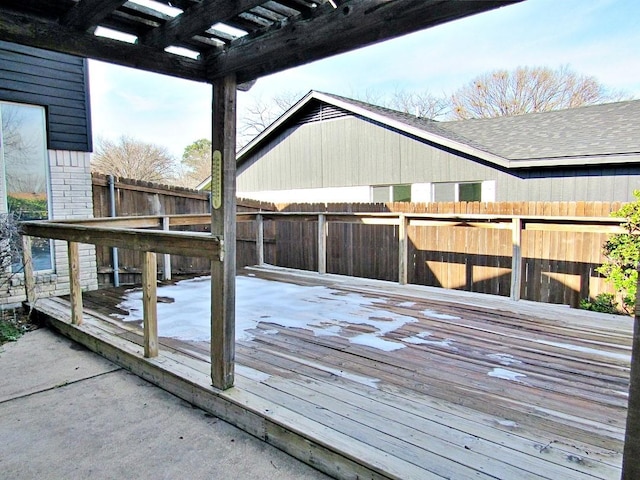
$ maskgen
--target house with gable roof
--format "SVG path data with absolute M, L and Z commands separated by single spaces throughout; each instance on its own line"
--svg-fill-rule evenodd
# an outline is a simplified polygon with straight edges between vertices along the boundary
M 633 201 L 633 189 L 640 189 L 640 100 L 636 100 L 589 106 L 565 110 L 486 119 L 438 122 L 339 96 L 311 91 L 238 153 L 237 193 L 239 197 L 281 203 L 305 202 L 470 201 Z M 208 178 L 199 187 L 207 188 Z

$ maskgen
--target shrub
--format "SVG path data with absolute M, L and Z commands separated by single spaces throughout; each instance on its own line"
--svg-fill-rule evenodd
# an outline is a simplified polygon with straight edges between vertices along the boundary
M 607 293 L 599 293 L 592 302 L 590 299 L 581 299 L 579 307 L 583 309 L 603 313 L 615 314 L 619 314 L 618 306 L 618 302 L 615 301 L 613 294 Z
M 635 305 L 636 293 L 638 276 L 637 267 L 640 256 L 640 224 L 640 190 L 634 190 L 636 201 L 625 205 L 619 210 L 611 214 L 616 217 L 623 217 L 627 220 L 622 226 L 626 229 L 627 233 L 612 235 L 603 246 L 603 252 L 608 262 L 595 269 L 604 276 L 622 296 L 623 308 L 629 313 L 633 312 Z

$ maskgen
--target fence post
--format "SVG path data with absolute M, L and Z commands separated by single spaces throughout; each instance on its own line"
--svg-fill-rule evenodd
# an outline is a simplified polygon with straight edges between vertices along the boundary
M 398 281 L 400 285 L 406 285 L 408 278 L 408 271 L 407 267 L 408 259 L 408 220 L 404 214 L 400 214 L 399 217 L 398 251 L 398 260 L 399 276 Z
M 171 268 L 171 255 L 164 253 L 163 256 L 163 280 L 171 280 L 172 275 Z M 162 228 L 165 232 L 170 230 L 170 220 L 168 216 L 162 216 Z
M 262 214 L 258 213 L 256 216 L 256 247 L 257 265 L 261 267 L 264 263 L 264 220 Z
M 68 244 L 68 257 L 70 284 L 71 319 L 72 325 L 81 325 L 83 320 L 83 311 L 82 292 L 80 282 L 80 273 L 79 246 L 77 242 L 69 241 Z
M 318 273 L 325 274 L 327 270 L 327 231 L 326 214 L 318 214 Z
M 25 289 L 27 302 L 32 306 L 35 301 L 35 280 L 33 268 L 32 253 L 31 247 L 32 243 L 30 236 L 24 235 L 22 236 L 23 262 L 24 266 L 23 268 Z
M 522 279 L 522 254 L 521 250 L 522 230 L 522 220 L 519 216 L 512 219 L 512 244 L 513 248 L 512 255 L 512 268 L 511 277 L 510 296 L 511 300 L 517 301 L 520 300 Z
M 629 393 L 625 437 L 623 453 L 621 480 L 631 480 L 639 478 L 640 472 L 640 355 L 640 276 L 639 274 L 637 286 L 632 343 L 632 348 Z M 636 268 L 640 273 L 640 262 Z
M 156 254 L 153 252 L 144 252 L 142 273 L 143 299 L 143 318 L 144 340 L 144 357 L 149 358 L 156 357 L 158 353 L 157 305 L 157 290 L 156 286 L 157 278 L 157 271 Z

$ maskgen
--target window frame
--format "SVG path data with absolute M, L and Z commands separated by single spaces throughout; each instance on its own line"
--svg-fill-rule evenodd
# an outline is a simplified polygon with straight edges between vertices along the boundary
M 40 113 L 40 125 L 43 144 L 38 146 L 42 156 L 42 166 L 44 169 L 44 180 L 45 186 L 44 191 L 46 195 L 46 220 L 52 219 L 52 209 L 53 205 L 52 196 L 52 187 L 50 161 L 48 151 L 47 111 L 45 106 L 32 104 L 0 100 L 0 182 L 2 182 L 2 187 L 0 191 L 3 197 L 0 201 L 2 202 L 2 207 L 1 212 L 5 214 L 9 214 L 9 194 L 7 182 L 7 167 L 5 157 L 4 136 L 4 132 L 2 128 L 2 105 L 13 105 L 19 107 L 23 107 L 37 109 Z M 45 274 L 55 273 L 55 245 L 53 240 L 49 239 L 49 267 L 44 269 L 36 269 L 34 261 L 34 272 Z M 21 265 L 19 269 L 14 269 L 14 266 L 10 266 L 12 273 L 20 273 L 22 269 Z

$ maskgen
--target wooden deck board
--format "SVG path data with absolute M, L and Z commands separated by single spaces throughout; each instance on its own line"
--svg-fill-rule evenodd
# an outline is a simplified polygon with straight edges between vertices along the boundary
M 386 340 L 400 342 L 409 337 L 425 340 L 391 352 L 352 343 L 348 338 L 371 330 L 368 325 L 344 325 L 340 337 L 316 336 L 308 329 L 283 327 L 266 319 L 251 331 L 253 339 L 236 343 L 236 388 L 218 394 L 219 400 L 207 400 L 209 364 L 208 344 L 161 338 L 158 360 L 131 359 L 143 351 L 139 325 L 110 318 L 125 289 L 92 292 L 84 294 L 85 311 L 93 337 L 128 350 L 130 365 L 142 362 L 140 369 L 170 368 L 171 376 L 154 375 L 188 397 L 210 406 L 220 416 L 328 473 L 341 478 L 381 478 L 614 479 L 620 476 L 621 452 L 625 424 L 631 333 L 631 322 L 622 320 L 603 325 L 602 318 L 559 307 L 509 302 L 501 298 L 366 280 L 265 268 L 249 270 L 253 276 L 311 286 L 324 285 L 345 295 L 356 293 L 376 301 L 377 309 L 421 319 L 384 335 Z M 64 300 L 47 300 L 44 313 L 68 323 Z M 523 376 L 513 381 L 488 375 L 498 367 Z M 181 375 L 192 387 L 179 386 Z

